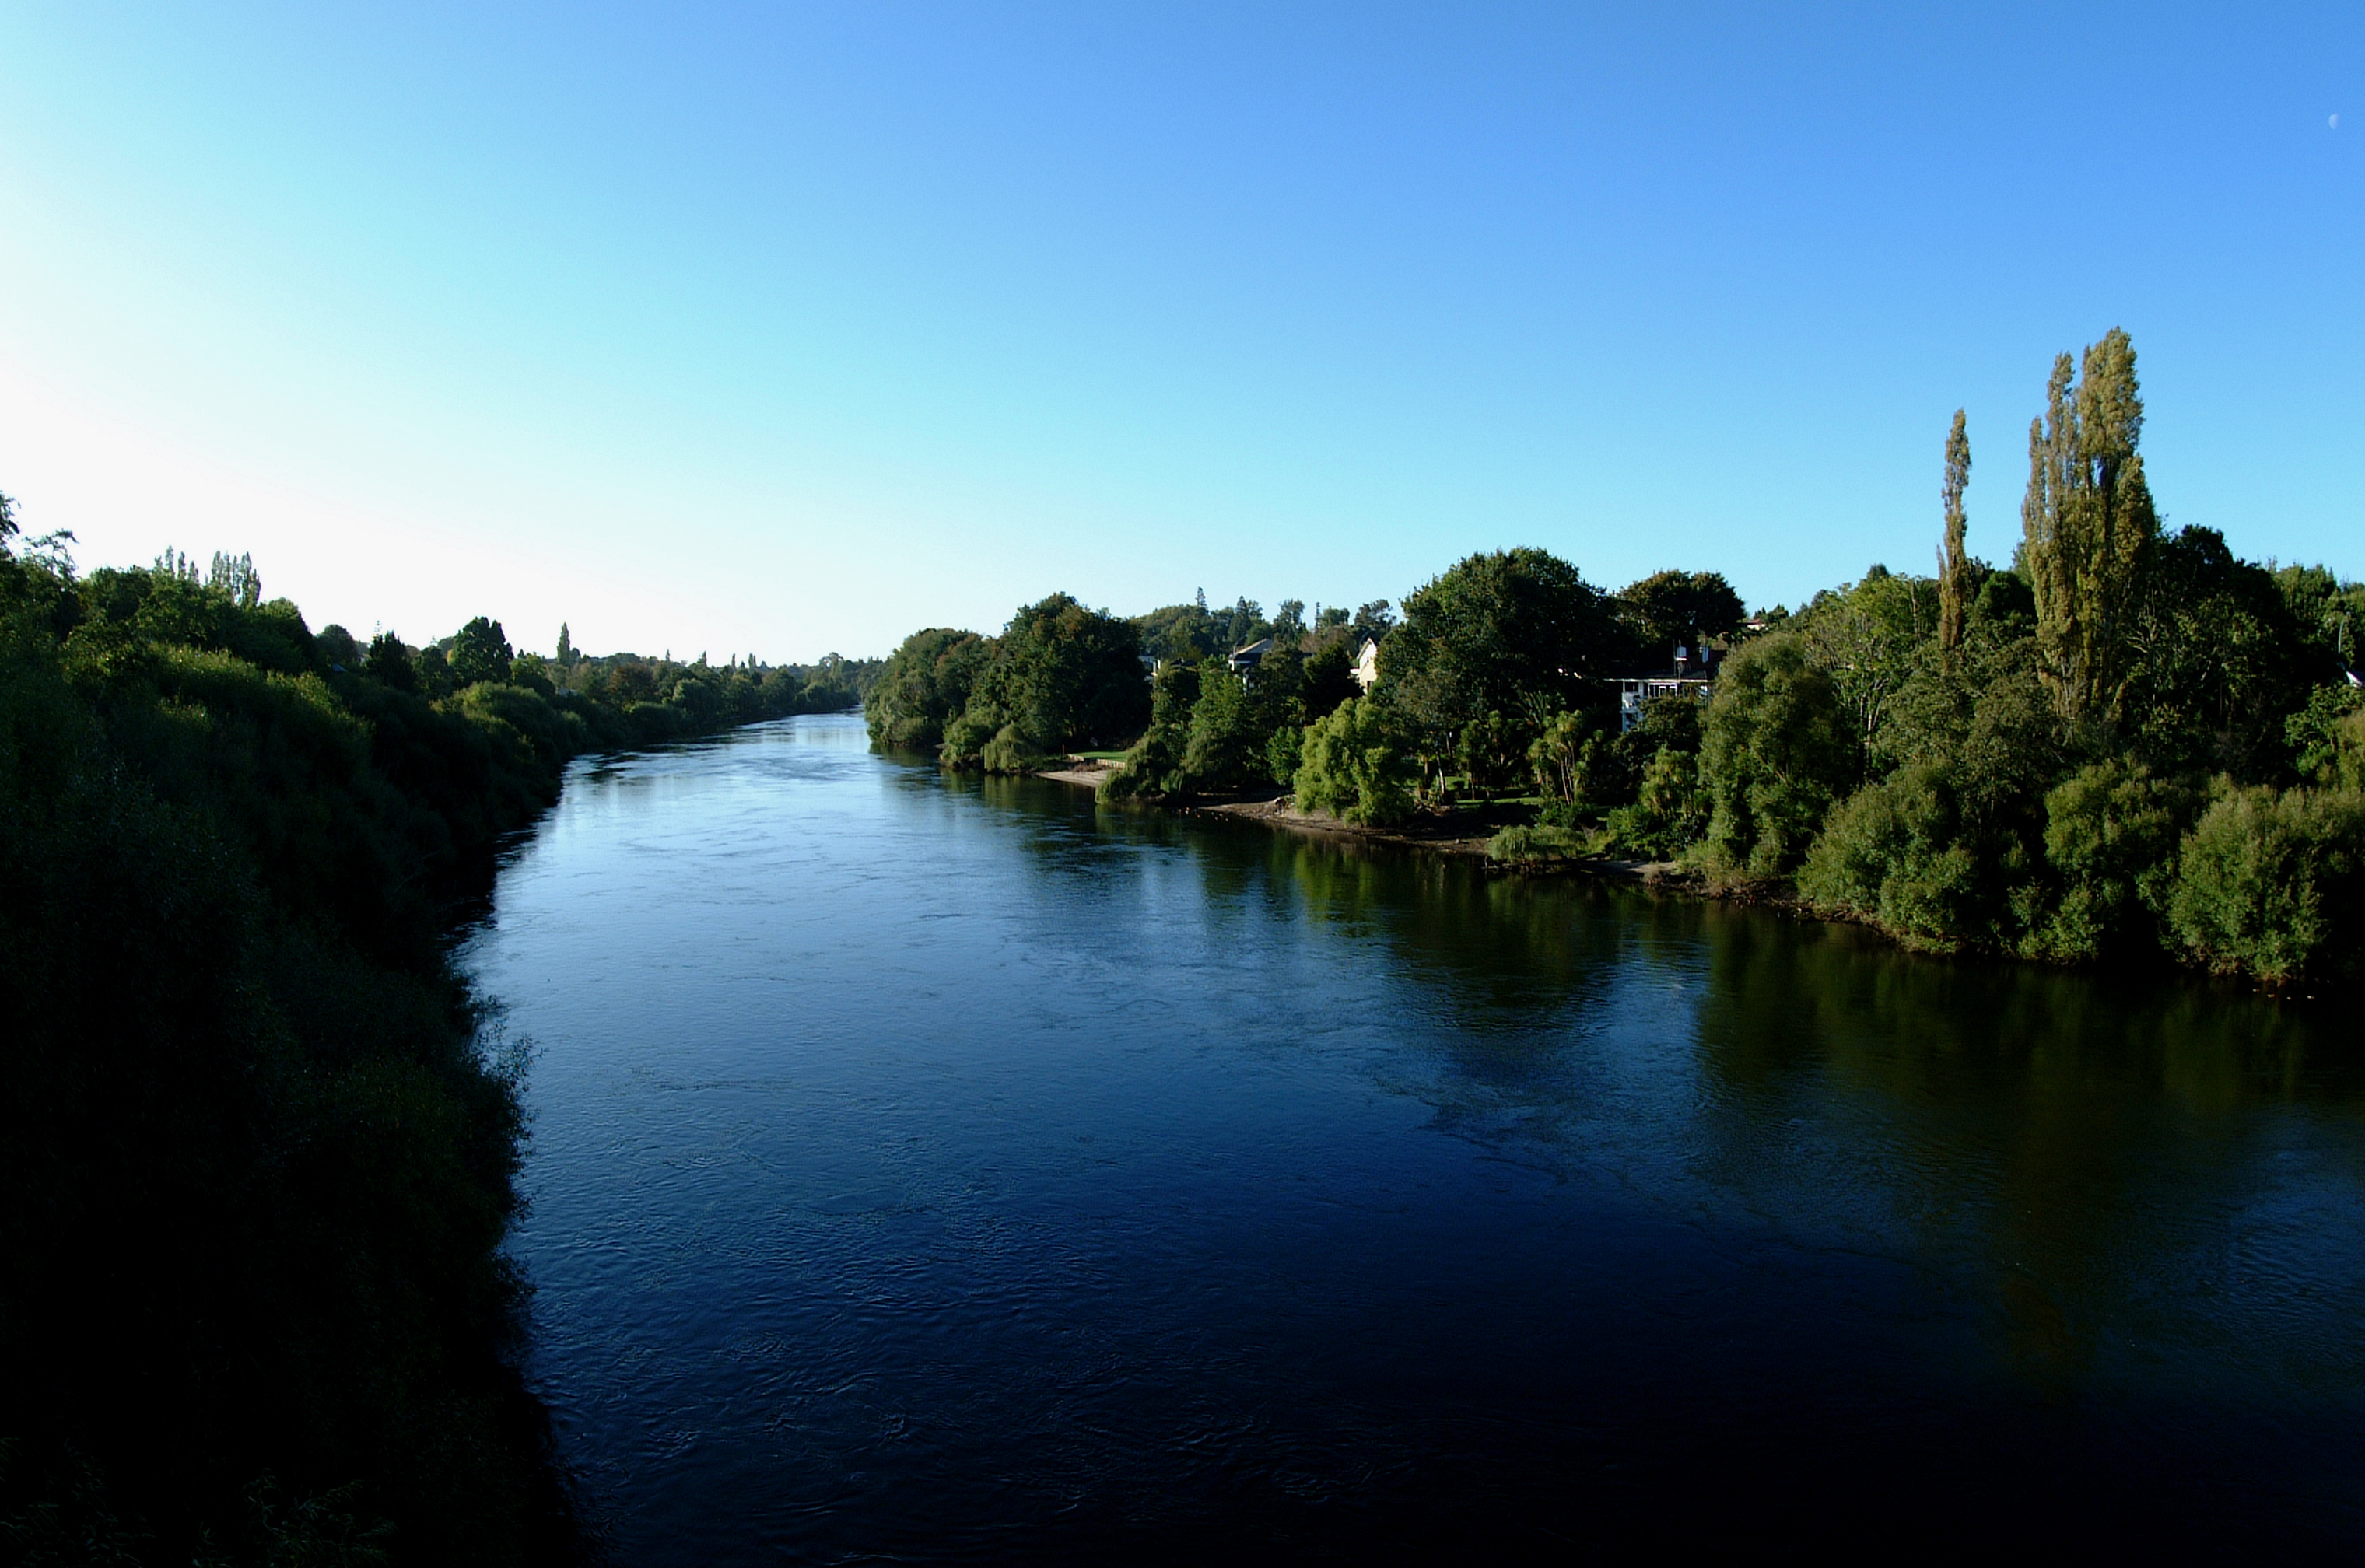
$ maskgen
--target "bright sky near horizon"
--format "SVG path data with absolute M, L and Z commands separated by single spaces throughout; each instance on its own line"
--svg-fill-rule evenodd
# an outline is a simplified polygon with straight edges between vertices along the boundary
M 1127 613 L 1185 599 L 1394 599 L 1472 550 L 1541 544 L 1611 588 L 1662 566 L 1721 569 L 1752 603 L 1794 602 L 1876 562 L 1926 571 L 1938 538 L 1941 445 L 1956 406 L 1970 416 L 1972 549 L 2001 561 L 2016 540 L 2027 434 L 2054 354 L 2125 326 L 2141 355 L 2152 484 L 2169 522 L 2220 528 L 2237 552 L 2365 573 L 2363 260 L 2365 7 L 2087 6 L 1775 9 L 1454 5 L 464 6 L 22 5 L 0 7 L 0 465 L 28 532 L 73 529 L 84 566 L 240 550 L 313 622 L 432 639 L 480 612 L 545 650 L 565 618 L 580 646 L 791 658 L 883 653 L 918 625 L 994 628 L 1053 588 Z

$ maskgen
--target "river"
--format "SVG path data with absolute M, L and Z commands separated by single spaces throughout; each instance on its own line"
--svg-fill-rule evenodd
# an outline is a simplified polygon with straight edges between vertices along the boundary
M 2348 1553 L 2365 1539 L 2365 1063 L 2353 1011 L 2275 1003 L 2202 985 L 1906 957 L 1848 929 L 1565 879 L 1513 881 L 1437 857 L 1171 814 L 1104 811 L 1067 785 L 955 777 L 870 753 L 853 716 L 805 716 L 675 750 L 577 764 L 557 808 L 509 855 L 463 963 L 535 1051 L 520 1260 L 537 1287 L 527 1371 L 620 1562 L 1194 1560 L 1283 1551 L 1316 1562 L 1677 1543 L 2095 1546 Z

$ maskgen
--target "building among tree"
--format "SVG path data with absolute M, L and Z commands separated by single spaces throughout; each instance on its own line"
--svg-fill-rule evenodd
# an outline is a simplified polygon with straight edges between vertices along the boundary
M 1660 698 L 1680 696 L 1705 703 L 1710 695 L 1721 652 L 1711 645 L 1701 647 L 1696 659 L 1688 646 L 1678 643 L 1676 646 L 1673 667 L 1669 673 L 1615 678 L 1620 690 L 1620 734 L 1633 731 L 1642 722 L 1646 703 Z

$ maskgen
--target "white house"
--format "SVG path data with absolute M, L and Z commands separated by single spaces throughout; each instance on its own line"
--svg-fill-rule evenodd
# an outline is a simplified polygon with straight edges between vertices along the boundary
M 1680 696 L 1705 703 L 1711 692 L 1717 659 L 1712 650 L 1703 648 L 1701 660 L 1696 665 L 1687 648 L 1678 644 L 1675 651 L 1675 664 L 1672 674 L 1615 678 L 1620 689 L 1620 734 L 1630 732 L 1641 723 L 1646 703 L 1661 697 Z
M 1644 705 L 1651 700 L 1663 697 L 1684 696 L 1703 702 L 1709 698 L 1713 683 L 1708 677 L 1675 676 L 1620 678 L 1620 734 L 1632 730 L 1642 722 Z
M 1373 640 L 1366 638 L 1361 647 L 1351 671 L 1351 676 L 1362 691 L 1368 694 L 1377 679 L 1378 644 Z

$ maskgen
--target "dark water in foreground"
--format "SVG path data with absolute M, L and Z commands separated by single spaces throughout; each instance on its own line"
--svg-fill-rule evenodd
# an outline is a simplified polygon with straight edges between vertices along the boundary
M 1315 1561 L 1685 1542 L 2067 1545 L 2348 1556 L 2365 1541 L 2365 1061 L 2353 1013 L 2294 1011 L 2200 989 L 1905 958 L 1842 930 L 1575 884 L 1492 881 L 1469 867 L 1175 817 L 1105 813 L 1064 786 L 957 780 L 867 754 L 855 720 L 811 717 L 572 774 L 563 804 L 509 863 L 468 962 L 537 1044 L 530 1215 L 515 1244 L 539 1287 L 532 1372 L 623 1562 L 1201 1558 L 1283 1547 Z

